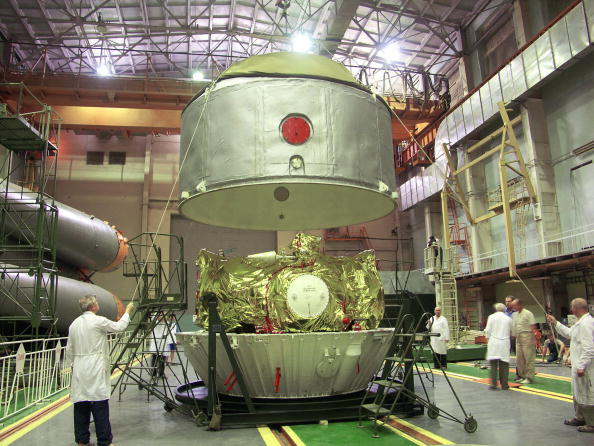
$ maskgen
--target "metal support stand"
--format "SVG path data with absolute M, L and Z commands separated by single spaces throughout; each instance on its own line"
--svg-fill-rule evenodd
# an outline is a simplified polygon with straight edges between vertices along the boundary
M 124 263 L 124 276 L 137 278 L 139 291 L 138 308 L 131 323 L 132 331 L 129 337 L 120 337 L 112 348 L 112 357 L 116 358 L 111 371 L 121 371 L 113 390 L 118 389 L 120 400 L 129 383 L 135 383 L 140 390 L 146 390 L 147 394 L 163 401 L 165 411 L 176 410 L 199 421 L 201 412 L 197 404 L 189 405 L 183 404 L 176 398 L 180 386 L 192 380 L 190 373 L 192 369 L 181 350 L 177 350 L 179 363 L 175 365 L 163 360 L 167 353 L 167 339 L 173 339 L 179 323 L 178 315 L 187 309 L 187 272 L 183 252 L 183 239 L 170 234 L 144 233 L 129 241 L 132 260 Z M 159 240 L 171 246 L 170 261 L 162 261 Z
M 56 239 L 58 212 L 52 197 L 55 187 L 59 136 L 62 119 L 52 108 L 41 102 L 21 83 L 0 84 L 6 103 L 0 103 L 0 142 L 7 150 L 0 162 L 0 271 L 0 304 L 17 309 L 14 314 L 0 317 L 0 329 L 6 338 L 18 338 L 50 336 L 55 334 L 58 269 L 56 265 Z M 6 99 L 11 97 L 16 99 L 16 103 Z
M 233 370 L 249 413 L 254 414 L 256 410 L 251 398 L 244 380 L 241 368 L 234 354 L 220 318 L 217 307 L 217 296 L 213 293 L 208 293 L 204 295 L 204 300 L 208 306 L 209 322 L 208 355 L 209 367 L 208 396 L 208 415 L 212 418 L 215 413 L 215 408 L 218 403 L 218 394 L 216 386 L 216 373 L 217 335 L 219 335 L 224 348 Z

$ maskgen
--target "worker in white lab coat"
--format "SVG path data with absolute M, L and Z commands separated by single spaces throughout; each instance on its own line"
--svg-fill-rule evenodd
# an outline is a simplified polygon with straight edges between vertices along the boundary
M 428 330 L 432 333 L 438 333 L 440 336 L 432 336 L 430 339 L 430 344 L 433 350 L 434 368 L 438 369 L 443 368 L 447 368 L 447 350 L 449 339 L 449 328 L 447 320 L 444 316 L 441 315 L 441 307 L 435 307 L 434 316 L 428 320 L 427 325 Z
M 109 400 L 111 392 L 110 374 L 111 370 L 107 336 L 107 332 L 117 332 L 125 330 L 130 320 L 130 314 L 134 307 L 132 303 L 128 304 L 126 312 L 117 323 L 97 314 L 100 308 L 95 296 L 89 295 L 80 299 L 79 303 L 83 314 L 73 321 L 69 328 L 69 332 L 65 355 L 66 366 L 72 366 L 72 376 L 70 398 L 74 405 L 75 442 L 80 446 L 88 445 L 90 440 L 89 423 L 92 412 L 95 424 L 98 446 L 107 446 L 112 444 L 112 436 L 109 418 Z
M 572 385 L 575 413 L 574 419 L 565 420 L 564 424 L 572 426 L 578 426 L 578 431 L 583 432 L 594 433 L 594 323 L 594 318 L 590 315 L 587 300 L 579 298 L 571 300 L 570 310 L 579 320 L 570 328 L 557 321 L 553 315 L 546 315 L 549 323 L 554 326 L 559 334 L 564 337 L 570 338 L 570 350 L 572 373 Z
M 485 334 L 488 339 L 487 352 L 487 359 L 490 364 L 491 390 L 497 390 L 497 380 L 499 375 L 500 386 L 504 390 L 509 390 L 508 380 L 510 356 L 510 342 L 512 323 L 512 319 L 505 313 L 506 305 L 497 302 L 494 307 L 496 311 L 488 317 L 485 330 Z

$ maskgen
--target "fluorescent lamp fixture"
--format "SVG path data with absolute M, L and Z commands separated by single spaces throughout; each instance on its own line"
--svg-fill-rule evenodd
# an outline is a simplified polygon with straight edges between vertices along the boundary
M 200 71 L 195 71 L 192 75 L 192 79 L 196 81 L 199 81 L 204 80 L 204 74 Z
M 105 65 L 100 65 L 97 69 L 97 71 L 96 71 L 99 76 L 107 76 L 111 74 L 111 70 L 110 70 L 109 66 Z
M 386 60 L 390 62 L 395 61 L 401 61 L 406 56 L 402 52 L 399 45 L 396 42 L 388 44 L 379 51 L 379 55 Z
M 307 34 L 298 33 L 293 35 L 292 40 L 292 50 L 295 52 L 308 52 L 311 48 L 313 43 L 311 38 Z

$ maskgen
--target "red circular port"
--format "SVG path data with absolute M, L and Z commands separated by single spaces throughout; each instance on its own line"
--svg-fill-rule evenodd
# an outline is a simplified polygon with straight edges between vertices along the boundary
M 311 137 L 311 128 L 309 122 L 305 118 L 298 116 L 292 116 L 287 118 L 282 122 L 281 127 L 282 135 L 285 141 L 294 145 L 299 145 L 304 143 Z

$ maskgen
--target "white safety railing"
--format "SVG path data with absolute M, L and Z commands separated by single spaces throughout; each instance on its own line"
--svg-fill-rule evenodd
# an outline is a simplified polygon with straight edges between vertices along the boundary
M 67 337 L 41 339 L 7 342 L 0 343 L 0 425 L 4 424 L 7 419 L 30 408 L 47 403 L 53 396 L 70 387 L 71 377 L 71 368 L 66 366 L 64 359 L 65 349 L 67 342 Z M 132 334 L 129 330 L 125 332 L 108 334 L 108 343 L 112 356 L 112 363 L 120 349 L 125 347 L 124 339 Z
M 455 273 L 458 271 L 458 265 L 457 254 L 454 246 L 444 250 L 438 243 L 425 248 L 424 251 L 424 274 L 431 274 L 444 272 Z
M 544 241 L 526 245 L 526 252 L 533 253 L 526 261 L 537 260 L 544 258 L 573 254 L 585 250 L 594 248 L 594 223 L 558 233 L 549 235 L 545 237 Z M 475 264 L 474 272 L 482 272 L 506 267 L 508 266 L 507 251 L 504 247 L 500 249 L 482 253 L 476 256 L 465 259 L 465 263 Z M 465 271 L 468 269 L 461 265 L 460 271 Z M 545 253 L 544 257 L 540 253 Z

